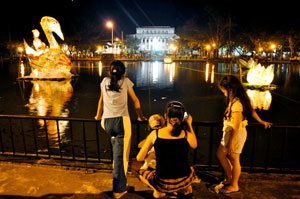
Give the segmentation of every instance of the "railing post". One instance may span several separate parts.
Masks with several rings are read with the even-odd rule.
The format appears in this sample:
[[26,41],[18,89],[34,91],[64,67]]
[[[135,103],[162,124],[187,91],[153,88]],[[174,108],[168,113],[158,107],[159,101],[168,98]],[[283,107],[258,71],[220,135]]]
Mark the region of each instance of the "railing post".
[[12,148],[13,154],[14,155],[15,155],[15,151],[14,138],[12,127],[11,118],[9,118],[10,133],[11,141]]
[[213,144],[213,127],[214,126],[210,125],[210,133],[209,148],[209,168],[213,167],[212,166],[212,158]]
[[71,143],[72,155],[74,161],[75,159],[75,153],[74,146],[73,131],[72,124],[72,120],[70,120],[70,139]]
[[33,134],[33,136],[35,147],[36,155],[38,158],[38,148],[37,144],[36,133],[35,122],[33,122],[37,120],[32,119],[32,123],[33,131],[32,130]]
[[95,122],[96,126],[96,136],[97,150],[97,157],[100,162],[100,148],[99,137],[99,133],[98,122]]
[[[2,154],[4,154],[4,148],[2,138],[2,130],[0,130],[0,142],[1,146]],[[5,129],[4,128],[4,130],[5,130]]]
[[250,171],[252,170],[254,162],[255,151],[256,143],[256,133],[257,129],[255,126],[253,133],[252,145],[251,150],[250,166]]
[[26,143],[24,130],[23,125],[22,119],[20,119],[21,131],[22,138],[23,142],[24,152],[25,156],[27,156],[27,152]]
[[283,169],[286,156],[286,144],[287,132],[288,134],[287,128],[284,128],[283,131],[282,147],[281,154],[280,170],[281,172]]
[[48,157],[51,158],[50,150],[49,143],[48,133],[47,126],[47,121],[48,120],[44,119],[44,125],[46,138],[46,142],[48,153]]
[[265,167],[265,173],[267,171],[269,163],[270,155],[271,151],[270,153],[271,141],[272,131],[268,133],[267,148],[266,156]]
[[57,132],[58,140],[59,148],[60,158],[64,157],[62,155],[61,144],[60,135],[59,124],[59,120],[56,120]]
[[136,124],[136,129],[137,143],[137,147],[140,141],[140,126],[138,122]]
[[82,122],[83,126],[83,134],[84,148],[85,161],[87,161],[88,160],[87,153],[86,136],[85,129],[85,122],[84,121]]
[[[198,147],[194,150],[193,163],[194,164],[198,163],[197,162],[197,155]],[[198,138],[199,136],[198,135],[199,125],[196,126],[195,134],[197,139],[197,144],[198,142]]]

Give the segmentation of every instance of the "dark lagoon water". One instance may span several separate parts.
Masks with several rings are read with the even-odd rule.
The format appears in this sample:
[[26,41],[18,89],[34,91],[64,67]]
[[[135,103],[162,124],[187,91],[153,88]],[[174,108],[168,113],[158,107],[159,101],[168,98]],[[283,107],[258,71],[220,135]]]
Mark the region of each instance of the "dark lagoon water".
[[[127,75],[135,84],[134,89],[140,101],[144,115],[148,117],[152,114],[157,113],[163,114],[167,102],[171,100],[178,100],[184,103],[187,110],[193,117],[193,121],[201,121],[222,122],[222,117],[225,107],[225,99],[217,86],[220,79],[230,72],[236,75],[240,74],[238,66],[234,63],[230,69],[228,63],[184,62],[178,62],[171,64],[165,64],[161,62],[131,62],[125,62],[127,69]],[[78,77],[67,81],[16,81],[19,76],[30,74],[30,68],[24,64],[24,68],[20,67],[18,62],[0,62],[0,114],[13,115],[54,116],[93,119],[96,113],[100,91],[100,82],[108,73],[108,67],[97,61],[73,61],[72,73],[80,75]],[[258,108],[256,109],[261,118],[275,124],[300,125],[300,64],[295,64],[273,64],[274,74],[273,84],[278,85],[275,90],[263,92],[257,91],[251,93],[256,96],[255,101]],[[287,134],[282,128],[273,129],[271,138],[269,132],[261,129],[255,134],[254,129],[249,127],[247,141],[242,156],[242,165],[249,165],[250,158],[254,158],[253,165],[262,166],[266,161],[265,157],[269,157],[269,164],[274,167],[285,166],[293,168],[299,166],[295,157],[299,156],[299,131],[295,129]],[[37,145],[36,150],[31,129],[23,130],[26,138],[28,153],[44,153],[59,154],[58,149],[60,148],[64,156],[70,156],[72,151],[70,147],[70,123],[66,121],[59,121],[59,123],[49,120],[46,125],[43,120],[38,120]],[[197,163],[207,164],[209,151],[210,129],[202,126],[198,133]],[[85,152],[82,137],[82,125],[72,122],[74,146],[76,150],[76,156],[84,157]],[[86,124],[87,153],[89,157],[97,157],[97,148],[94,125]],[[2,151],[11,151],[11,136],[9,132],[8,121],[4,119],[0,121],[1,145]],[[100,128],[100,148],[101,158],[110,158],[109,138]],[[23,151],[22,133],[18,133],[20,121],[17,120],[13,122],[14,138],[16,143],[16,151]],[[219,144],[221,135],[221,127],[214,128],[214,135],[212,150],[212,160],[214,164],[218,164],[215,152]],[[133,129],[131,157],[135,157],[137,153],[137,136],[134,127]],[[129,101],[129,111],[133,121],[136,117],[132,103]],[[149,133],[145,125],[141,129],[141,140]],[[48,152],[45,136],[45,125],[47,129],[50,142]],[[60,138],[62,146],[58,148],[58,139],[57,126],[59,126]],[[30,126],[31,120],[23,124]],[[271,97],[271,101],[266,101],[266,97]],[[256,122],[251,118],[249,122]],[[284,165],[280,162],[285,159]],[[255,156],[251,155],[254,150]]]
[[[184,62],[178,62],[171,64],[165,64],[162,62],[154,61],[152,62],[125,62],[127,69],[127,75],[135,84],[134,89],[140,101],[144,115],[148,117],[152,114],[157,113],[163,113],[167,102],[171,100],[178,100],[184,103],[188,112],[193,116],[194,121],[221,121],[223,112],[225,107],[225,98],[219,90],[217,86],[220,79],[230,71],[228,63]],[[72,61],[73,67],[72,72],[78,74],[80,77],[67,81],[17,81],[17,77],[21,75],[18,62],[3,62],[0,66],[0,114],[19,115],[61,116],[65,117],[86,118],[93,118],[96,112],[100,91],[100,83],[103,78],[108,72],[108,67],[103,65],[97,61]],[[287,124],[300,125],[300,64],[274,64],[273,67],[275,76],[272,83],[278,86],[276,89],[269,92],[267,94],[260,91],[255,91],[256,97],[261,96],[255,99],[258,107],[257,111],[261,118],[277,124]],[[235,63],[231,68],[231,73],[239,76],[239,68]],[[132,119],[136,118],[132,103],[130,101],[129,108]],[[265,96],[272,97],[271,102],[265,102]],[[29,69],[26,65],[23,74],[29,73]],[[245,77],[242,81],[246,82]],[[269,110],[263,110],[264,107]]]

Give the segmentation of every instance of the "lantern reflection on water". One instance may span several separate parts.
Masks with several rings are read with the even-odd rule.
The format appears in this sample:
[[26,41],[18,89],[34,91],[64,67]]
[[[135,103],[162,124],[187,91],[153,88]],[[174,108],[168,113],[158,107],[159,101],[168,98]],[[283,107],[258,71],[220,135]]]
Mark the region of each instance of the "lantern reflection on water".
[[269,110],[272,100],[272,96],[269,90],[263,91],[256,90],[252,90],[248,89],[247,92],[248,95],[252,103],[253,109],[265,110]]
[[[29,99],[29,103],[26,105],[29,109],[31,115],[41,116],[64,117],[68,117],[69,113],[69,109],[65,108],[65,104],[71,99],[73,92],[73,88],[71,84],[71,80],[67,80],[65,81],[31,81],[33,85],[31,95]],[[50,148],[58,148],[58,135],[61,140],[64,135],[65,131],[68,125],[68,120],[64,121],[62,120],[58,121],[54,120],[42,120],[41,118],[38,122],[41,129],[46,128],[47,130],[49,142],[50,140]],[[57,133],[59,129],[60,134]]]

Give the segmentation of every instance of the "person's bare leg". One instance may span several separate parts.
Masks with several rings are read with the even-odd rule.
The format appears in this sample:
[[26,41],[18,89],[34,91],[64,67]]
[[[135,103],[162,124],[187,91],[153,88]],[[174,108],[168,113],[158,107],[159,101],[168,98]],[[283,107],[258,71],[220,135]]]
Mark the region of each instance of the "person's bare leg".
[[217,151],[217,156],[222,166],[225,171],[226,178],[225,179],[225,183],[228,184],[231,182],[232,176],[232,166],[230,161],[227,157],[227,152],[224,152],[225,150],[224,146],[219,146],[218,150]]
[[230,155],[230,159],[232,166],[232,177],[231,182],[229,186],[225,187],[223,192],[226,193],[234,191],[238,191],[239,189],[238,183],[241,172],[240,158],[240,154],[238,153],[231,153]]

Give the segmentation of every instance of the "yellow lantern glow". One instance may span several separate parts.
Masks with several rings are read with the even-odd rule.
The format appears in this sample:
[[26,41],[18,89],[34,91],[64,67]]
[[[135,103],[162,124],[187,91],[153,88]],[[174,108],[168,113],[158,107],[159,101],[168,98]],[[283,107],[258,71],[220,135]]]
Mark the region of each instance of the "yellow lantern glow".
[[248,63],[250,70],[248,71],[247,78],[248,83],[252,85],[268,85],[272,83],[274,77],[274,73],[272,65],[270,65],[266,68],[260,64],[258,64],[251,59],[250,59]]

